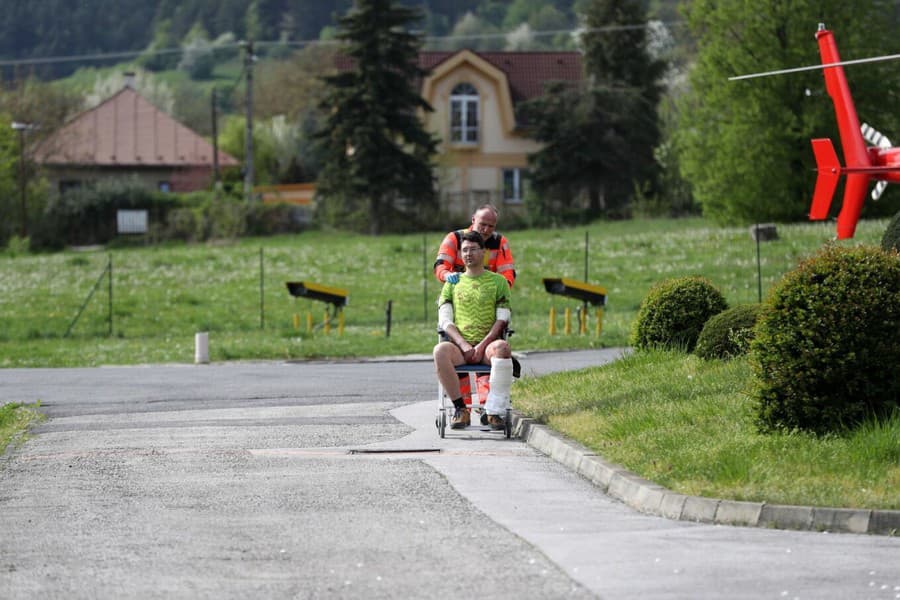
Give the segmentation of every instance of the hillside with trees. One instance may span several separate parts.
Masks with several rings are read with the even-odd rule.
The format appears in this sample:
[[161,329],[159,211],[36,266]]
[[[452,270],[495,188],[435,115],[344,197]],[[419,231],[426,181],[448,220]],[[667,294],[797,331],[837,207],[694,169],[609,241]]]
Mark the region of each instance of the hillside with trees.
[[[87,64],[97,62],[97,55],[158,50],[172,51],[184,47],[200,35],[211,42],[224,36],[232,40],[251,39],[266,46],[284,45],[294,47],[331,35],[337,18],[350,8],[352,0],[84,0],[73,4],[60,0],[1,0],[0,5],[0,61],[43,60],[64,57],[93,57],[89,59],[42,62],[5,66],[7,80],[15,73],[35,73],[45,79],[64,76]],[[424,19],[416,26],[427,36],[469,35],[480,36],[508,31],[525,26],[532,31],[569,29],[576,23],[575,15],[583,1],[559,0],[406,0],[398,3],[421,9]],[[167,52],[154,66],[166,67],[179,62],[179,54]],[[662,7],[671,2],[654,2]]]
[[[584,53],[584,83],[578,87],[555,88],[526,108],[528,135],[545,145],[530,157],[531,195],[524,197],[536,219],[549,214],[559,223],[578,223],[595,218],[626,218],[635,214],[678,215],[698,211],[722,223],[803,219],[814,179],[810,137],[836,137],[833,110],[817,72],[736,84],[728,82],[729,75],[814,64],[819,61],[812,34],[821,19],[834,28],[844,59],[897,53],[900,0],[802,2],[760,10],[738,0],[680,2],[676,0],[397,0],[392,4],[416,11],[402,29],[421,50],[572,50]],[[3,76],[0,113],[8,121],[39,124],[24,136],[5,131],[0,143],[0,212],[17,215],[17,190],[39,211],[48,194],[27,165],[19,169],[20,152],[72,116],[108,98],[123,86],[123,71],[135,71],[139,94],[201,135],[211,137],[216,123],[218,146],[242,162],[246,151],[247,76],[252,64],[254,184],[318,181],[341,187],[339,153],[321,143],[323,130],[365,125],[332,120],[341,101],[334,76],[335,54],[354,48],[341,25],[354,0],[83,0],[73,7],[59,0],[0,1],[0,64]],[[900,136],[895,100],[897,61],[855,68],[848,75],[860,116],[894,140]],[[867,214],[893,214],[900,194],[891,185],[879,203],[866,203]],[[241,176],[237,169],[225,174],[225,192],[240,189]],[[371,175],[354,174],[356,189],[371,189]],[[0,245],[18,224],[9,218],[0,227]],[[370,208],[401,189],[396,188],[367,199]],[[420,146],[426,163],[429,142],[410,131]],[[417,105],[408,97],[399,104],[398,114]],[[375,83],[381,75],[374,67],[368,80]],[[367,222],[377,232],[389,223]]]

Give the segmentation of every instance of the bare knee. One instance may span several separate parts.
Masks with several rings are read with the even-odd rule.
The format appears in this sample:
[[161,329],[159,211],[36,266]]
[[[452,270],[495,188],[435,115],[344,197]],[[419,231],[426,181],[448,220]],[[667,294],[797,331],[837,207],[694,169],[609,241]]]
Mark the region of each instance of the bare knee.
[[510,346],[506,340],[496,340],[490,344],[486,350],[485,356],[488,361],[493,357],[500,358],[510,358],[512,355]]
[[455,365],[456,364],[456,360],[461,353],[457,347],[451,342],[445,342],[437,343],[433,349],[433,356],[435,363],[448,362]]

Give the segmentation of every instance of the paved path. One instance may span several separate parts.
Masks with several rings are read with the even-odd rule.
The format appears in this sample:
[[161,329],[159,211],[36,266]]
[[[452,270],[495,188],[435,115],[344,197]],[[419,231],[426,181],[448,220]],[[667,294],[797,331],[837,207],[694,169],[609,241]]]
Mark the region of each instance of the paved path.
[[[643,515],[601,493],[595,486],[522,442],[491,433],[456,435],[440,440],[433,425],[436,386],[428,362],[236,363],[227,365],[15,370],[0,370],[0,401],[40,401],[49,418],[26,444],[5,457],[0,466],[0,598],[452,598],[476,595],[486,598],[897,598],[900,593],[900,539],[881,536],[784,531],[696,524]],[[618,355],[614,350],[531,355],[525,363],[526,375],[599,364]]]

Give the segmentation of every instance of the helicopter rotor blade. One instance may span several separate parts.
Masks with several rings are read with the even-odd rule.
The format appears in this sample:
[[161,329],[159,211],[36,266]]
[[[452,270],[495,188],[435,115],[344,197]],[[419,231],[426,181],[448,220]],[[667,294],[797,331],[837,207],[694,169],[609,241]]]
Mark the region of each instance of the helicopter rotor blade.
[[762,77],[785,74],[821,69],[840,66],[869,63],[900,59],[900,54],[887,55],[860,59],[842,61],[838,62],[785,69],[735,76],[729,77],[729,81],[743,80]]

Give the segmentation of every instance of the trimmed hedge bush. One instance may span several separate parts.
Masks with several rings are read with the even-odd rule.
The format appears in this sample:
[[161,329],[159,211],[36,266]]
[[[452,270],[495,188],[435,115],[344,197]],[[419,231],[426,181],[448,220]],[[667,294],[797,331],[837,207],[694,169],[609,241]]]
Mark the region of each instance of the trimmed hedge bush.
[[820,434],[848,429],[871,417],[887,417],[900,407],[900,255],[886,252],[876,247],[828,247],[786,275],[774,288],[758,324],[750,355],[755,377],[758,425],[763,430],[805,430]]
[[733,307],[711,317],[704,326],[699,336],[695,350],[695,354],[706,360],[717,359],[730,359],[747,353],[754,335],[754,329],[762,308],[761,304],[746,304]]
[[900,213],[898,211],[890,221],[884,234],[882,239],[881,246],[884,250],[889,251],[894,250],[900,252]]
[[727,305],[723,295],[709,280],[696,276],[665,280],[653,286],[642,302],[632,330],[631,343],[636,349],[648,349],[654,347],[676,348],[689,352],[693,350],[702,329],[708,319],[726,309]]

